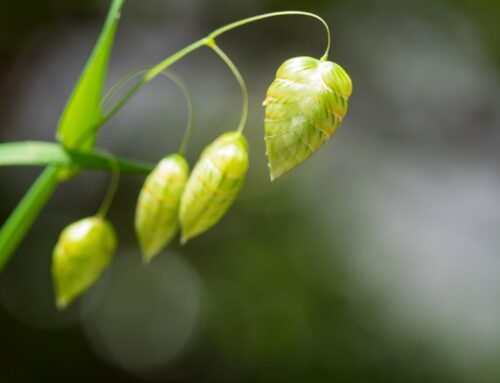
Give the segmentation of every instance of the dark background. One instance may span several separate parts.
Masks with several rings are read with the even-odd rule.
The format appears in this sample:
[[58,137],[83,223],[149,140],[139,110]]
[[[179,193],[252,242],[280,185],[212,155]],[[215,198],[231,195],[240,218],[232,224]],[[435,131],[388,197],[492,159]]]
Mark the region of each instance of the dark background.
[[[183,247],[173,244],[147,267],[142,264],[133,229],[135,202],[144,177],[125,175],[110,214],[121,242],[113,264],[96,286],[64,313],[55,309],[50,271],[51,251],[63,226],[96,211],[108,185],[110,175],[88,172],[60,187],[0,277],[0,382],[426,382],[500,382],[500,104],[500,2],[493,0],[428,1],[361,0],[357,1],[305,0],[243,1],[171,0],[129,0],[125,4],[110,67],[108,86],[135,67],[152,64],[225,23],[264,12],[293,9],[317,12],[333,27],[333,47],[330,59],[342,65],[353,78],[354,91],[345,123],[331,140],[309,161],[281,179],[269,183],[264,149],[262,100],[280,62],[298,55],[321,56],[326,39],[319,23],[304,17],[284,17],[260,22],[223,35],[219,42],[240,68],[250,90],[250,119],[247,127],[251,164],[246,186],[234,207],[217,227]],[[109,2],[48,0],[0,1],[0,141],[52,140],[60,113],[97,38]],[[182,96],[174,86],[160,79],[139,94],[101,132],[98,145],[123,156],[155,162],[178,147],[187,117]],[[236,128],[240,111],[239,90],[229,71],[212,52],[203,48],[172,67],[185,78],[195,97],[196,131],[187,155],[192,165],[203,147],[220,133]],[[0,218],[5,219],[40,171],[32,168],[0,169]]]

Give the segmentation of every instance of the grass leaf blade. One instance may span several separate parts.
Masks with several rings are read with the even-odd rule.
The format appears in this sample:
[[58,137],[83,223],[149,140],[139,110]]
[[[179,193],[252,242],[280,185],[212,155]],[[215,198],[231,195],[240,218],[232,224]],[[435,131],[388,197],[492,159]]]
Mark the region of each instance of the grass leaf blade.
[[[95,133],[92,132],[101,116],[100,105],[110,55],[120,15],[120,11],[124,0],[114,0],[112,4],[105,24],[98,41],[76,86],[66,106],[61,118],[58,129],[57,136],[66,148],[85,150],[90,150],[93,146],[95,142]],[[84,138],[84,142],[80,141]]]
[[[74,151],[65,149],[59,144],[47,142],[30,141],[24,142],[15,142],[0,144],[0,167],[5,166],[37,166],[46,165],[69,166],[78,166],[82,168],[107,171],[111,171],[111,165],[107,156],[98,152],[91,153]],[[116,160],[119,170],[124,173],[128,173],[147,174],[154,168],[153,164],[132,160],[116,158]]]

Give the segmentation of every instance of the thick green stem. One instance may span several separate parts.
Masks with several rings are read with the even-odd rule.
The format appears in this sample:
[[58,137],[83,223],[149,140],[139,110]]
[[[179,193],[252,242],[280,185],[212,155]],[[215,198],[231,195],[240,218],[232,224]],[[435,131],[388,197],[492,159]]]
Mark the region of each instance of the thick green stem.
[[0,270],[1,270],[21,241],[46,203],[49,199],[59,182],[58,179],[59,168],[52,166],[48,166],[43,172],[29,190],[5,223],[0,232]]
[[216,45],[215,40],[208,40],[207,45],[215,51],[227,65],[230,69],[234,75],[238,82],[241,90],[242,96],[242,112],[240,122],[237,131],[242,134],[244,128],[246,124],[248,113],[248,93],[246,85],[244,80],[236,66],[228,56]]
[[[77,166],[86,169],[110,171],[111,168],[107,157],[96,152],[80,152],[63,148],[61,145],[52,142],[34,141],[28,141],[24,142],[13,142],[0,144],[0,167],[11,166],[44,166],[53,165],[64,168],[64,167]],[[147,174],[155,167],[149,163],[115,157],[120,172],[124,173]]]

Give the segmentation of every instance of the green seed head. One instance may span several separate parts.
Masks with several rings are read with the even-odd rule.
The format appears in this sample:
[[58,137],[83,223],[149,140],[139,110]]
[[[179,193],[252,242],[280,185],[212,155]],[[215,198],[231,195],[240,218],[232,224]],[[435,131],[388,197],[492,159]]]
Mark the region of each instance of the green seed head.
[[64,229],[54,250],[52,271],[55,287],[57,306],[62,310],[77,297],[91,286],[99,277],[110,262],[115,251],[117,242],[115,231],[109,222],[98,217],[89,217],[73,223]]
[[330,61],[323,61],[308,57],[297,57],[285,61],[278,70],[276,78],[270,86],[264,103],[266,107],[265,116],[265,131],[266,147],[272,181],[305,160],[330,138],[341,123],[347,111],[348,99],[352,92],[352,83],[350,78],[340,66]]
[[182,243],[214,226],[222,217],[232,204],[243,185],[248,166],[247,142],[243,135],[237,132],[224,133],[204,150],[187,183],[182,197],[179,215],[182,229]]
[[161,160],[153,171],[147,178],[140,193],[136,209],[135,224],[136,231],[143,253],[143,259],[148,262],[171,241],[178,228],[179,207],[182,194],[189,175],[189,168],[185,158],[176,154],[168,156]]

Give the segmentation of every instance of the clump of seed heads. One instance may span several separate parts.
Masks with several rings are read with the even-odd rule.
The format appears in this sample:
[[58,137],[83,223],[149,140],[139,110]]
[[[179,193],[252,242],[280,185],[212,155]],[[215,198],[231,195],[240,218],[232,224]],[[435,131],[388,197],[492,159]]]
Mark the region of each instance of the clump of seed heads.
[[[352,83],[347,73],[337,64],[327,60],[330,44],[330,34],[326,22],[317,15],[304,12],[289,11],[257,16],[227,25],[214,31],[206,38],[192,44],[165,61],[169,64],[191,51],[201,46],[207,46],[214,50],[228,66],[238,80],[243,98],[242,116],[237,129],[223,134],[212,142],[201,154],[191,173],[184,155],[191,133],[192,121],[191,112],[183,143],[179,151],[164,157],[147,177],[138,197],[135,219],[135,229],[144,259],[147,263],[170,243],[180,227],[182,244],[208,230],[219,222],[234,202],[243,185],[248,167],[248,145],[243,133],[248,111],[248,98],[245,82],[233,62],[215,43],[215,38],[225,32],[247,23],[274,16],[295,14],[313,17],[321,21],[326,29],[328,37],[327,49],[320,59],[309,57],[297,57],[286,60],[278,69],[276,77],[269,87],[263,104],[265,108],[265,141],[271,180],[279,177],[307,159],[329,139],[342,122],[347,110],[348,100],[352,92]],[[63,230],[53,254],[53,274],[58,308],[64,308],[94,283],[110,263],[117,246],[116,235],[111,223],[104,218],[117,186],[117,178],[115,176],[102,208],[96,216],[77,221]],[[113,88],[104,100],[108,101],[120,88],[143,70],[128,75]],[[191,111],[190,97],[182,81],[172,73],[160,72],[175,81],[183,91]]]

